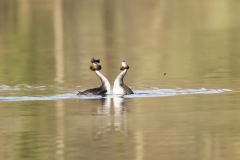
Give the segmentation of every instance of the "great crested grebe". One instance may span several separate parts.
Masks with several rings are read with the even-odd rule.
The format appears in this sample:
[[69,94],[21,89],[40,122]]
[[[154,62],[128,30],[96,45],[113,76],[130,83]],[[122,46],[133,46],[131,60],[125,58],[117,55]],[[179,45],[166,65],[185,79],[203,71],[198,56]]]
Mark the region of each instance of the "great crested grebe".
[[102,85],[100,87],[96,88],[88,89],[82,92],[78,91],[77,95],[97,95],[110,94],[111,87],[109,82],[106,77],[103,76],[100,72],[101,68],[102,68],[100,64],[99,66],[100,60],[95,60],[93,57],[91,61],[92,63],[91,67],[90,65],[90,70],[94,71],[96,74],[100,79],[102,83]]
[[123,80],[129,68],[129,67],[126,62],[127,61],[122,60],[122,64],[121,69],[120,67],[121,72],[117,77],[114,82],[113,93],[116,94],[121,95],[130,94],[134,94],[134,93],[128,86],[124,84]]

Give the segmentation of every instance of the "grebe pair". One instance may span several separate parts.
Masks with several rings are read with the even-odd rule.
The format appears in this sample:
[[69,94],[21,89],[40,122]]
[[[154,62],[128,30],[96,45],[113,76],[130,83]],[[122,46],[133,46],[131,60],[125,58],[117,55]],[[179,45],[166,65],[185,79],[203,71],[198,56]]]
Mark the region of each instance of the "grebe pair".
[[[103,76],[100,72],[101,68],[102,68],[100,64],[100,60],[95,60],[94,57],[91,61],[92,65],[90,66],[90,70],[94,71],[100,79],[102,83],[102,84],[100,87],[96,88],[88,89],[82,92],[78,91],[77,95],[97,95],[110,94],[110,90],[111,90],[110,84],[106,77]],[[124,84],[123,80],[129,68],[129,67],[125,61],[123,59],[121,69],[120,67],[121,72],[117,77],[114,82],[113,93],[118,95],[133,94],[134,94],[132,90],[126,85]]]

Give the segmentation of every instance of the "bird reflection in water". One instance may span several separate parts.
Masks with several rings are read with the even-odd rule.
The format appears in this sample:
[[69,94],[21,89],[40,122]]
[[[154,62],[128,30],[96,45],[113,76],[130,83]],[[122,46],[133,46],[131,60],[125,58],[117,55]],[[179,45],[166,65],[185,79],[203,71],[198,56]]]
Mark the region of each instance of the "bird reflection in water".
[[[101,140],[104,133],[105,134],[112,134],[116,132],[120,132],[123,136],[127,137],[128,136],[127,125],[127,116],[126,111],[124,105],[124,97],[122,96],[116,96],[112,98],[110,96],[106,95],[104,95],[101,100],[102,101],[102,105],[97,108],[97,112],[94,114],[93,129],[93,139],[96,140]],[[111,98],[112,100],[113,98],[113,106],[112,103]]]

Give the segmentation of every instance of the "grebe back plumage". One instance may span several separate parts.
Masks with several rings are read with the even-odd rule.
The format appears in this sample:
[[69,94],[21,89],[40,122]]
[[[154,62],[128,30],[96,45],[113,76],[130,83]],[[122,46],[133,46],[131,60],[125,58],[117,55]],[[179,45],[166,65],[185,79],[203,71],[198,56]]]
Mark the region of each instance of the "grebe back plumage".
[[134,93],[128,86],[124,84],[123,80],[129,68],[129,67],[126,62],[127,61],[122,60],[122,64],[121,69],[120,67],[121,72],[117,77],[114,82],[113,93],[116,94],[122,95],[129,94],[134,94]]
[[82,92],[78,91],[77,95],[97,95],[110,94],[110,84],[106,77],[103,76],[100,71],[102,67],[97,63],[100,63],[100,60],[95,60],[93,57],[91,61],[92,63],[91,67],[90,65],[90,70],[94,71],[96,74],[100,79],[102,83],[102,85],[100,87],[96,88],[88,89]]

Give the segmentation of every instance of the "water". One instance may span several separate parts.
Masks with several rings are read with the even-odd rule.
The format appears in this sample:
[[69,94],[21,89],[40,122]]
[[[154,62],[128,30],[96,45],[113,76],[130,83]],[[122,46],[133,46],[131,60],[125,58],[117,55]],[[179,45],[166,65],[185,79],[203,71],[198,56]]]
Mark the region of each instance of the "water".
[[[226,92],[230,92],[233,90],[227,89],[207,89],[203,88],[199,89],[179,89],[181,88],[175,89],[164,89],[140,90],[136,90],[135,89],[134,94],[128,95],[115,95],[112,93],[108,95],[102,95],[104,96],[98,95],[82,95],[80,96],[75,93],[76,91],[61,87],[62,88],[53,88],[59,90],[66,92],[65,94],[46,95],[22,96],[6,96],[7,92],[6,91],[10,92],[10,93],[18,91],[21,92],[28,90],[28,92],[32,92],[34,89],[42,91],[45,91],[50,90],[45,86],[34,87],[30,86],[14,86],[12,87],[4,85],[0,87],[0,91],[1,91],[6,95],[2,97],[0,97],[0,101],[20,101],[41,100],[50,100],[71,99],[101,99],[106,97],[109,98],[121,97],[124,98],[142,98],[168,96],[184,95],[193,94],[214,94]],[[71,93],[66,93],[69,92]]]
[[[0,0],[0,131],[0,159],[8,160],[57,159],[111,160],[116,159],[142,160],[146,159],[187,160],[240,160],[240,131],[239,122],[240,86],[239,82],[240,74],[240,21],[238,16],[240,11],[238,1],[203,1],[199,2],[150,0],[130,1],[101,0],[95,1],[54,0],[50,1],[31,0],[8,1]],[[91,58],[101,58],[102,74],[106,76],[112,85],[116,77],[120,72],[121,59],[126,60],[130,67],[124,81],[136,94],[120,97],[112,94],[107,96],[76,96],[77,91],[99,86],[100,82],[96,75],[89,68]]]

